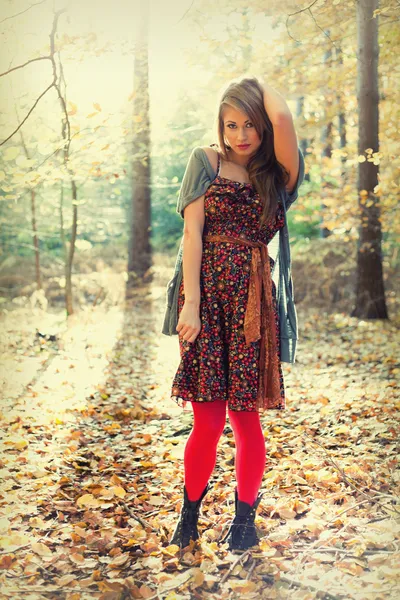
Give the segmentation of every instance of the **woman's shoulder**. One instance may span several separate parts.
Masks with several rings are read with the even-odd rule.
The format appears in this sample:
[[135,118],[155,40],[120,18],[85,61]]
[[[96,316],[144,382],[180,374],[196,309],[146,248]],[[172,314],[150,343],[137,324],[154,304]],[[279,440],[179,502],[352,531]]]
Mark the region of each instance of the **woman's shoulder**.
[[195,152],[196,151],[200,157],[200,155],[205,155],[208,159],[208,161],[212,168],[215,173],[218,167],[218,159],[219,153],[218,148],[216,144],[212,146],[199,146],[195,148]]

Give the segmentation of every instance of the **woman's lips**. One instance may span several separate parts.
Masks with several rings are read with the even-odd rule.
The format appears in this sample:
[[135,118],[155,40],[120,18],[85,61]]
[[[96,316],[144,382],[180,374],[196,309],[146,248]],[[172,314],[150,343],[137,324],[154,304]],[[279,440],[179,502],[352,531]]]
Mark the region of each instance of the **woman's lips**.
[[242,149],[246,148],[250,146],[250,144],[245,144],[243,145],[238,145],[238,147]]

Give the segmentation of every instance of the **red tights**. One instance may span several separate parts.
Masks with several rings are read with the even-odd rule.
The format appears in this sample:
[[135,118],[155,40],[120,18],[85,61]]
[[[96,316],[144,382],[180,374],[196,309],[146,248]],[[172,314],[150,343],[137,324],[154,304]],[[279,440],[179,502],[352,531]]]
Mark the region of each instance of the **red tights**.
[[[216,464],[217,446],[225,426],[227,405],[226,401],[215,401],[206,403],[192,402],[194,417],[194,425],[186,444],[184,453],[185,485],[189,500],[193,501],[199,499],[207,484]],[[228,409],[229,419],[233,430],[236,446],[235,465],[238,495],[239,500],[246,502],[252,505],[256,499],[263,477],[266,461],[265,441],[258,412],[234,411]]]

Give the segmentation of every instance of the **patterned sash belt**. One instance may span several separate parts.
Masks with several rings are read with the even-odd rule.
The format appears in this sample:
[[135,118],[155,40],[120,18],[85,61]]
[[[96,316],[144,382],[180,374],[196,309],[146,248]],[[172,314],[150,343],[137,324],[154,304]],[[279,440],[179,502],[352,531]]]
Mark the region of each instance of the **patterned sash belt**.
[[208,234],[202,238],[206,241],[217,241],[228,242],[245,245],[252,247],[251,271],[250,275],[248,299],[244,322],[244,333],[247,346],[261,338],[260,345],[259,370],[259,385],[256,405],[257,409],[274,408],[280,404],[281,400],[279,362],[277,351],[275,318],[273,308],[272,285],[268,248],[266,244],[228,235]]

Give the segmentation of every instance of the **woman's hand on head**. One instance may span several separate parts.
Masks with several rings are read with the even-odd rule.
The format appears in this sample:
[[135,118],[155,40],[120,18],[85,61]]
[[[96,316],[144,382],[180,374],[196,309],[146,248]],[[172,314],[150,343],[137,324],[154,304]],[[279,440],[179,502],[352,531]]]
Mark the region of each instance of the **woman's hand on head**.
[[182,308],[176,328],[180,337],[187,341],[193,343],[196,339],[201,329],[200,311],[198,305],[185,302]]

